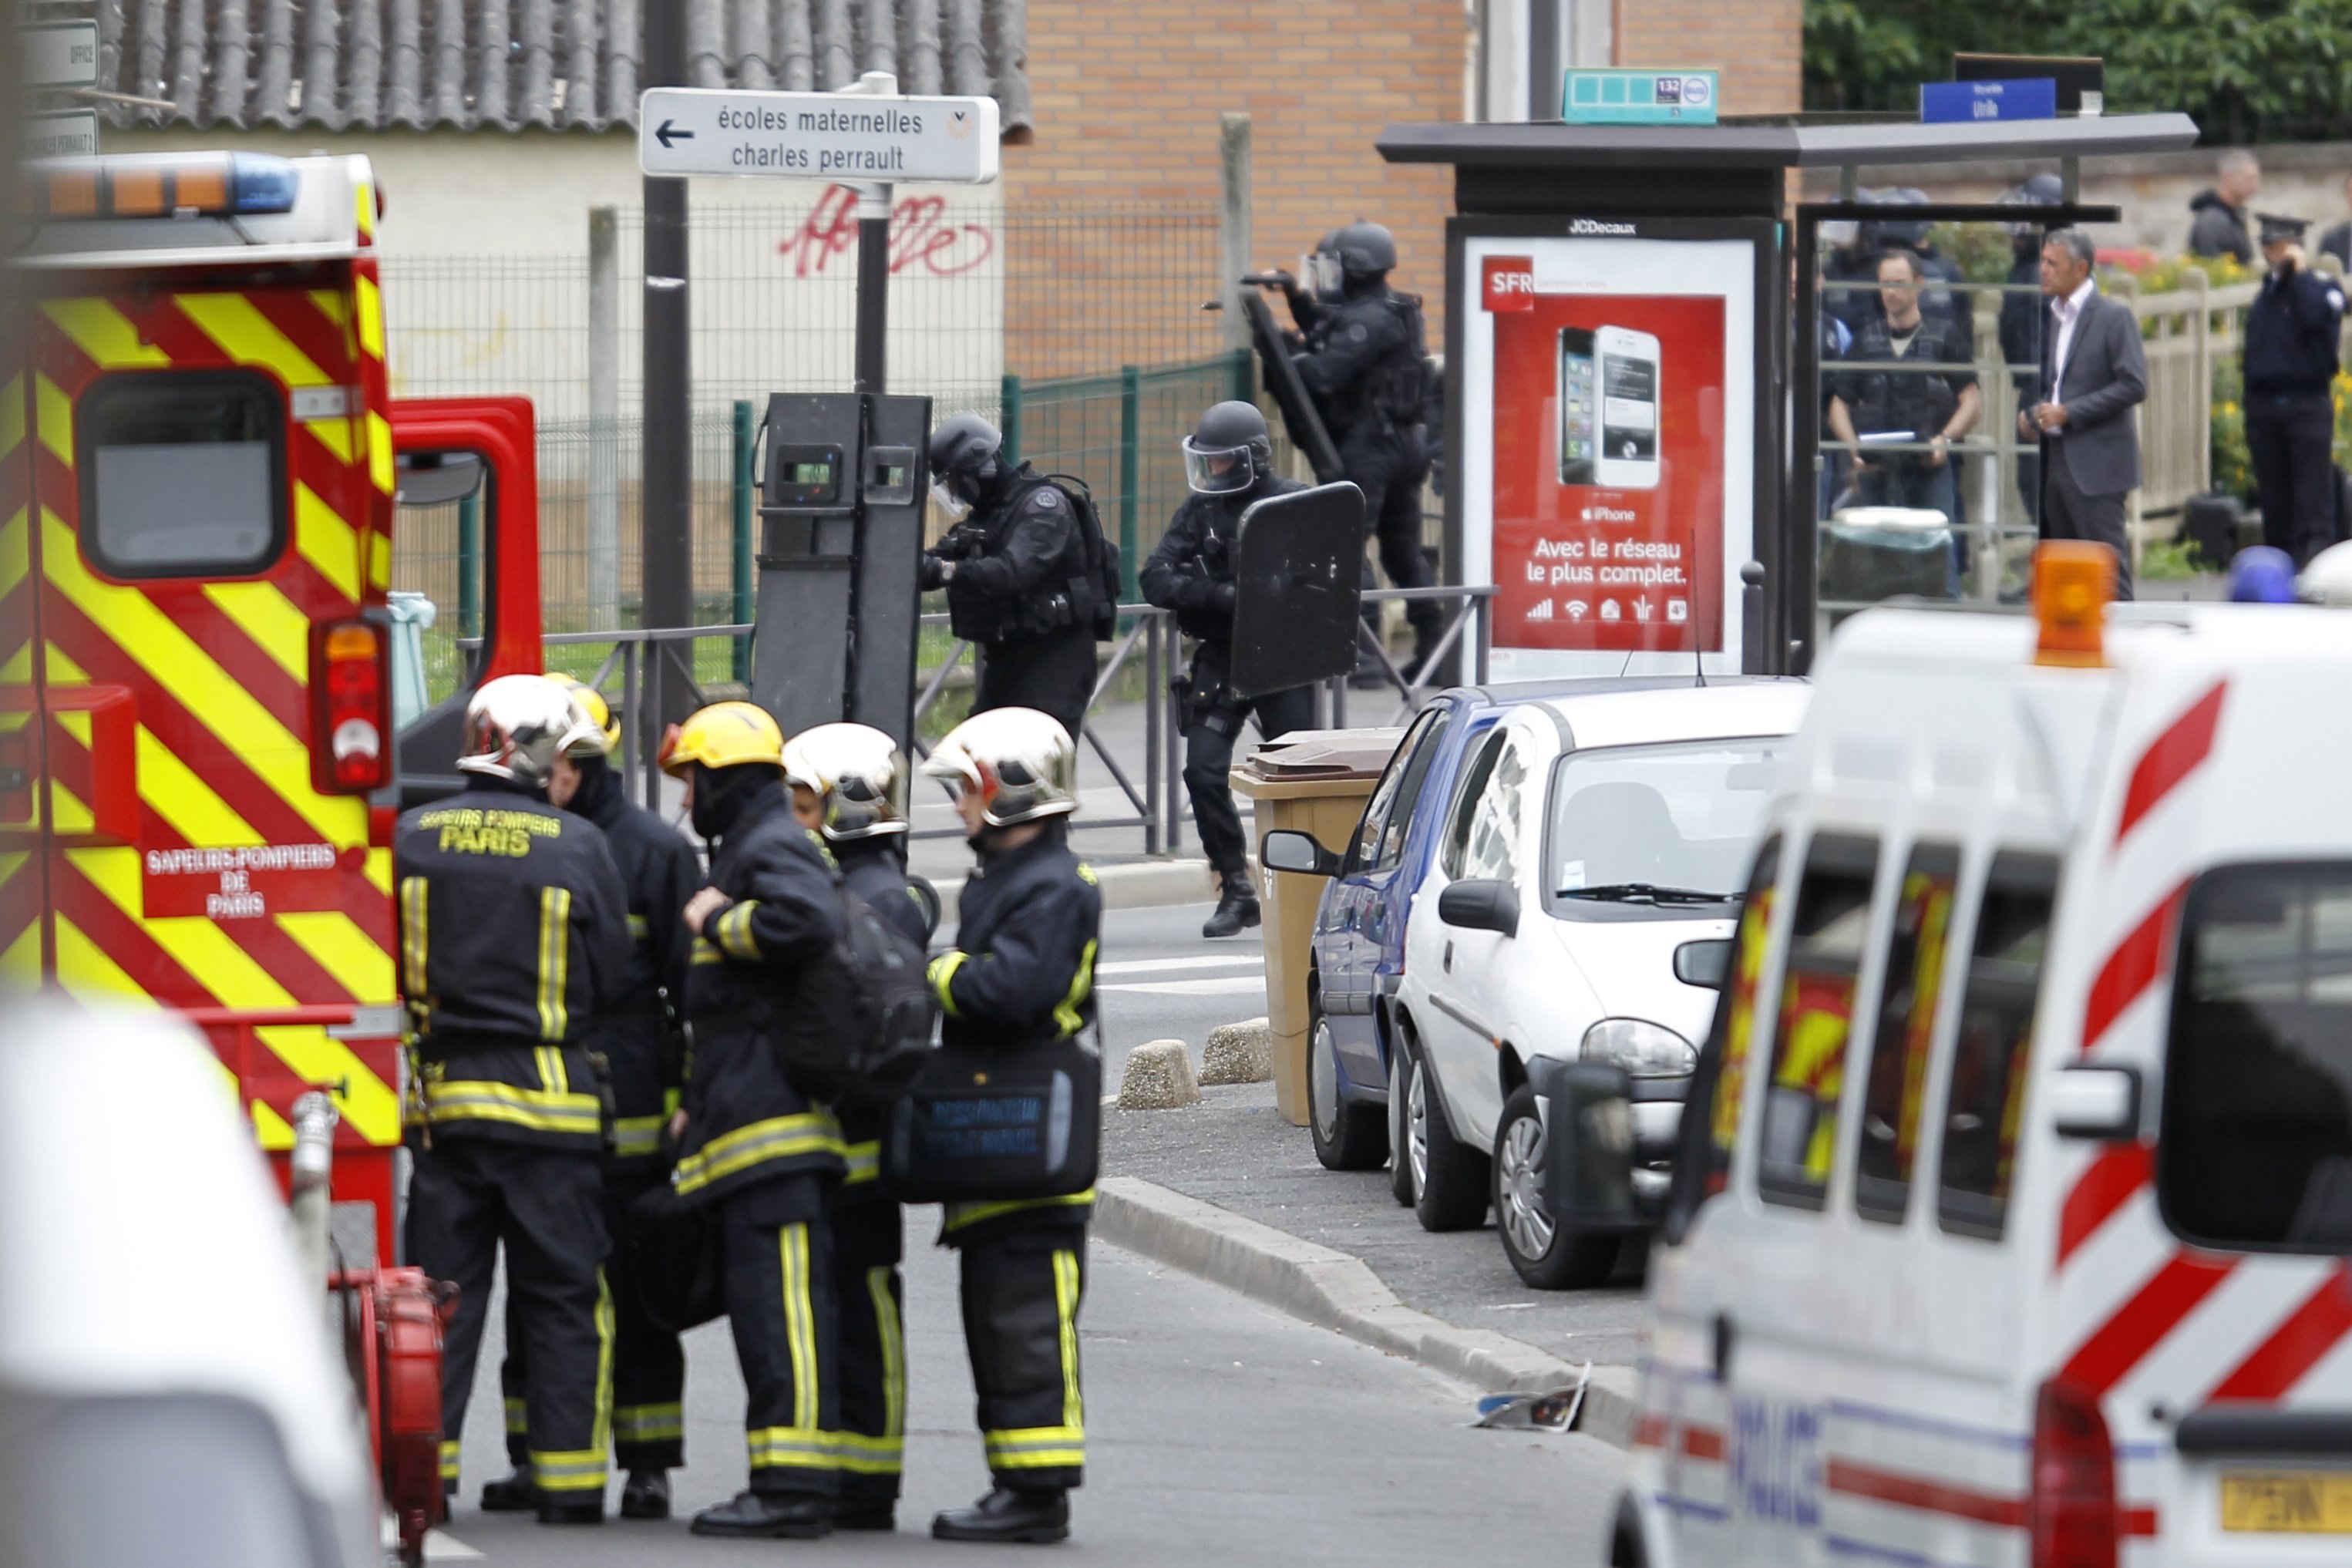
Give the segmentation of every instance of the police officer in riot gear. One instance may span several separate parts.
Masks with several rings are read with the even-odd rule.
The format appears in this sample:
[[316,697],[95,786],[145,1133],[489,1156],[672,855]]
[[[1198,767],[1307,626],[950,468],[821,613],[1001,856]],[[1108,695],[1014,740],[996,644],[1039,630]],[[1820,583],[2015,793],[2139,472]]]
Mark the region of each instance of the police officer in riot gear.
[[953,634],[975,646],[981,656],[972,710],[1024,705],[1054,714],[1074,736],[1082,726],[1097,674],[1095,649],[1103,616],[1098,563],[1093,555],[1099,524],[1083,515],[1074,494],[1026,465],[1006,463],[1000,432],[976,414],[960,414],[939,425],[929,442],[934,500],[957,521],[940,545],[925,553],[919,583],[924,590],[946,588]]
[[793,820],[782,774],[782,735],[764,709],[737,700],[698,710],[666,742],[659,763],[669,774],[687,779],[693,826],[711,846],[709,884],[690,898],[681,918],[692,939],[688,987],[692,1050],[682,1110],[671,1125],[680,1149],[673,1186],[678,1197],[712,1213],[720,1238],[724,1297],[745,1383],[750,1489],[694,1518],[695,1534],[813,1539],[830,1532],[838,1489],[835,1279],[827,1205],[845,1165],[839,1124],[795,1078],[794,1064],[810,1059],[812,1041],[835,1040],[855,1020],[855,996],[836,954],[843,930],[836,875],[821,843]]
[[[841,1481],[834,1523],[844,1530],[892,1530],[902,1470],[907,1385],[903,1353],[902,1211],[879,1183],[878,1157],[884,1111],[874,1107],[846,1104],[840,1109],[847,1171],[830,1203],[835,1257]],[[931,921],[909,884],[903,862],[909,778],[906,759],[887,733],[859,723],[831,723],[804,731],[785,743],[782,763],[797,822],[820,835],[836,859],[847,889],[919,951],[929,940]]]
[[[1000,710],[971,717],[943,739],[921,771],[950,782],[979,863],[961,896],[958,945],[933,961],[929,976],[943,1007],[943,1046],[1013,1052],[1073,1039],[1094,1016],[1093,974],[1102,905],[1093,874],[1068,848],[1066,818],[1076,808],[1075,745],[1055,720],[1030,710]],[[1068,1196],[947,1205],[941,1242],[961,1251],[962,1313],[992,1490],[971,1508],[939,1514],[932,1533],[941,1539],[1047,1542],[1068,1535],[1067,1490],[1081,1484],[1085,1437],[1076,1320],[1083,1290],[1085,1235],[1094,1196],[1092,1188]]]
[[548,802],[546,789],[562,751],[596,736],[595,724],[562,688],[537,675],[516,675],[486,682],[467,706],[466,790],[454,798],[405,812],[394,828],[394,875],[402,984],[421,1121],[415,1129],[406,1253],[428,1276],[457,1286],[442,1370],[443,1481],[455,1489],[458,1447],[500,1246],[529,1363],[523,1450],[541,1523],[601,1523],[606,1481],[614,1311],[603,1269],[610,1247],[601,1169],[610,1126],[604,1056],[593,1050],[600,1019],[625,1004],[630,961],[628,896],[604,833]]
[[2286,552],[2299,567],[2335,542],[2338,531],[2336,482],[2332,456],[2335,409],[2330,389],[2338,368],[2338,338],[2347,300],[2339,282],[2310,271],[2303,246],[2305,220],[2259,213],[2262,254],[2271,269],[2246,317],[2243,342],[2246,433],[2266,543]]
[[[1338,230],[1330,241],[1339,272],[1339,298],[1327,304],[1318,300],[1302,316],[1300,293],[1286,291],[1307,343],[1296,364],[1338,449],[1344,473],[1364,494],[1367,530],[1378,539],[1381,566],[1395,587],[1429,587],[1435,579],[1422,542],[1421,487],[1429,471],[1424,421],[1428,359],[1420,301],[1389,288],[1387,278],[1399,260],[1393,236],[1378,223],[1360,222]],[[1436,602],[1409,601],[1406,616],[1415,633],[1414,673],[1439,640],[1442,616]],[[1377,626],[1377,603],[1365,606],[1367,626]],[[1367,563],[1364,582],[1373,581]]]
[[1254,713],[1263,738],[1269,741],[1312,723],[1312,689],[1302,686],[1247,700],[1234,695],[1228,685],[1236,589],[1233,562],[1242,513],[1255,501],[1307,488],[1272,473],[1270,439],[1263,414],[1251,403],[1232,401],[1209,407],[1182,445],[1192,494],[1181,504],[1139,575],[1143,595],[1150,604],[1174,611],[1180,629],[1197,640],[1190,676],[1174,683],[1181,706],[1185,748],[1184,782],[1192,803],[1203,847],[1221,880],[1220,902],[1202,930],[1204,937],[1226,937],[1260,923],[1259,903],[1248,872],[1247,845],[1227,780],[1234,746],[1244,721]]
[[[615,1112],[604,1181],[614,1247],[606,1267],[614,1317],[612,1422],[614,1457],[627,1475],[619,1507],[624,1519],[665,1519],[670,1514],[667,1470],[682,1465],[684,1355],[677,1335],[656,1329],[647,1320],[619,1237],[631,1204],[649,1190],[668,1185],[669,1169],[660,1141],[680,1079],[688,941],[679,915],[701,877],[692,847],[667,822],[629,801],[607,760],[621,733],[601,692],[563,674],[546,677],[569,691],[594,726],[557,756],[547,787],[550,802],[595,825],[607,839],[626,891],[631,954],[615,1005],[594,1020],[591,1046],[604,1058]],[[520,1330],[520,1298],[509,1295],[507,1352],[500,1370],[512,1476],[485,1484],[481,1500],[485,1511],[521,1511],[535,1506],[527,1446],[526,1337]]]

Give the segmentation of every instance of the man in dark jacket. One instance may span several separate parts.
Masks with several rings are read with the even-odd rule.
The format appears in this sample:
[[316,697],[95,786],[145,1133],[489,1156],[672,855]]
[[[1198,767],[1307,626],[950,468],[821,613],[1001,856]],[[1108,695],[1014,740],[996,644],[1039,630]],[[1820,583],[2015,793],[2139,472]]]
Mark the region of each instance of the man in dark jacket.
[[2263,254],[2270,269],[2245,319],[2242,354],[2246,436],[2261,507],[2265,543],[2285,552],[2299,568],[2336,541],[2338,527],[2336,478],[2332,454],[2335,423],[2332,390],[2338,366],[2338,343],[2347,299],[2339,281],[2311,272],[2303,245],[2305,220],[2259,214]]
[[1108,614],[1094,553],[1098,526],[1081,514],[1077,497],[1025,464],[1007,463],[1000,432],[976,414],[954,415],[933,430],[929,449],[935,501],[957,521],[944,540],[924,556],[919,584],[926,591],[945,587],[954,636],[975,646],[980,657],[972,711],[1009,706],[1031,707],[1055,715],[1075,737],[1083,724],[1096,680],[1096,642],[1108,632]]
[[2193,217],[2187,247],[2190,255],[2201,258],[2232,256],[2242,267],[2253,264],[2255,249],[2248,222],[2248,205],[2262,187],[2262,170],[2252,153],[2237,148],[2222,153],[2217,163],[2216,186],[2199,194],[2189,204]]
[[394,830],[394,852],[401,973],[422,1121],[415,1130],[405,1252],[430,1277],[457,1286],[442,1366],[443,1478],[454,1490],[459,1444],[500,1247],[530,1365],[523,1449],[541,1523],[600,1523],[607,1476],[614,1310],[603,1271],[609,1246],[601,1165],[608,1131],[599,1067],[590,1053],[596,1021],[621,1003],[629,960],[628,897],[604,834],[549,803],[544,792],[559,754],[593,729],[563,689],[536,675],[502,677],[480,687],[467,706],[463,795],[404,814]]
[[1263,738],[1269,741],[1312,723],[1312,688],[1298,687],[1247,700],[1233,694],[1228,684],[1235,599],[1234,556],[1242,514],[1255,501],[1307,488],[1272,473],[1270,439],[1263,416],[1254,404],[1234,401],[1213,405],[1182,444],[1191,493],[1180,506],[1139,575],[1143,596],[1155,605],[1174,611],[1180,630],[1197,640],[1189,678],[1177,683],[1184,722],[1184,783],[1193,805],[1204,851],[1221,881],[1220,902],[1203,929],[1204,937],[1227,937],[1261,921],[1258,900],[1248,872],[1248,847],[1232,796],[1228,774],[1242,724],[1254,713]]
[[[843,1530],[893,1530],[902,1473],[907,1384],[904,1351],[901,1209],[879,1182],[879,1149],[884,1112],[871,1106],[845,1104],[837,1110],[845,1142],[846,1174],[832,1197],[839,1394],[841,1492],[834,1521]],[[833,722],[793,736],[782,752],[794,816],[803,828],[818,833],[836,859],[847,889],[919,951],[929,941],[931,921],[909,883],[903,859],[909,779],[905,758],[887,733],[863,724]]]
[[723,1293],[747,1390],[746,1434],[751,1485],[730,1502],[701,1511],[691,1525],[694,1534],[814,1539],[830,1532],[838,1485],[835,1268],[826,1204],[845,1167],[840,1125],[805,1086],[806,1064],[836,1051],[855,1008],[838,952],[843,931],[837,876],[820,843],[793,819],[782,775],[782,736],[772,718],[753,704],[734,700],[699,709],[663,746],[663,770],[688,780],[692,824],[711,847],[709,884],[688,900],[682,921],[693,938],[688,985],[692,1050],[682,1110],[672,1127],[681,1148],[673,1185],[679,1198],[713,1212],[723,1252]]
[[[1067,847],[1066,816],[1076,809],[1076,752],[1066,733],[1045,714],[1009,709],[974,716],[946,736],[922,767],[925,774],[949,780],[979,862],[961,894],[957,946],[933,961],[929,973],[943,1007],[942,1047],[1013,1053],[1075,1039],[1094,1016],[1093,970],[1099,940],[1101,901],[1093,874]],[[932,1533],[941,1539],[1049,1542],[1068,1535],[1067,1491],[1082,1483],[1085,1438],[1076,1318],[1083,1291],[1085,1236],[1094,1194],[1092,1187],[1066,1196],[947,1205],[941,1242],[960,1250],[962,1313],[992,1490],[971,1508],[939,1514]],[[1100,1114],[1090,1100],[1078,1112]]]
[[2044,352],[2039,397],[2019,412],[2020,433],[2041,441],[2042,538],[2093,540],[2116,552],[2118,597],[2132,597],[2125,498],[2140,481],[2139,448],[2129,410],[2146,398],[2148,373],[2138,324],[2130,309],[2099,293],[2093,274],[2095,247],[2084,230],[2071,226],[2050,233],[2042,248],[2042,284],[2049,306],[2042,334]]
[[[660,1136],[678,1097],[688,941],[678,917],[701,878],[694,849],[677,830],[653,813],[629,802],[607,759],[620,731],[602,694],[568,676],[551,672],[547,678],[568,690],[593,727],[557,758],[548,784],[550,802],[595,825],[608,840],[626,892],[631,953],[614,1005],[595,1019],[589,1047],[604,1059],[614,1118],[604,1173],[608,1226],[615,1243],[606,1268],[614,1316],[612,1424],[614,1456],[627,1475],[619,1507],[624,1519],[664,1519],[669,1515],[668,1470],[682,1465],[684,1357],[679,1339],[648,1321],[621,1239],[631,1204],[670,1180]],[[486,1511],[528,1510],[535,1501],[527,1454],[526,1338],[520,1331],[520,1300],[509,1295],[507,1352],[500,1372],[513,1475],[485,1485],[481,1504]]]

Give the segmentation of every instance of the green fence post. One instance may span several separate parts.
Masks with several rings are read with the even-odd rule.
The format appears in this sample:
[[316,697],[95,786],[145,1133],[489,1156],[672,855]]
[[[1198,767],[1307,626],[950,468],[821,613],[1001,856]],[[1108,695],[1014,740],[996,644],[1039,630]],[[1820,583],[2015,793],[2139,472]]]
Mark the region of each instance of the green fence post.
[[1255,400],[1255,367],[1253,351],[1246,349],[1234,349],[1227,355],[1231,390],[1228,395],[1234,401],[1252,402]]
[[459,636],[468,637],[479,636],[481,628],[480,586],[481,547],[480,542],[480,490],[459,500],[457,551]]
[[[731,618],[737,625],[751,623],[754,614],[752,563],[752,541],[755,431],[752,403],[740,399],[733,403],[731,512],[732,532],[731,575]],[[733,638],[733,679],[740,683],[750,680],[751,642],[748,635]]]
[[1000,429],[1003,439],[1003,458],[1008,467],[1016,466],[1020,460],[1021,437],[1022,378],[1017,374],[1007,373],[1001,377]]
[[1120,552],[1121,599],[1131,603],[1138,597],[1138,510],[1139,481],[1140,403],[1140,372],[1134,364],[1121,367],[1118,542]]

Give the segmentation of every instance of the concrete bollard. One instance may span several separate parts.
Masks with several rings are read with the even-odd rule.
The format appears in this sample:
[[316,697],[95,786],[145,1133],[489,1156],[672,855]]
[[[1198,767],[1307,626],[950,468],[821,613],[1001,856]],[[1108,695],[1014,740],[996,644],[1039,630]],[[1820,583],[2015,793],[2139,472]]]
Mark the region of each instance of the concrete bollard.
[[1184,1041],[1162,1038],[1133,1047],[1127,1058],[1116,1104],[1122,1110],[1181,1108],[1199,1103],[1202,1098],[1199,1084]]
[[1273,1075],[1273,1037],[1269,1017],[1264,1016],[1216,1027],[1211,1034],[1205,1047],[1200,1081],[1206,1085],[1231,1085],[1269,1081]]

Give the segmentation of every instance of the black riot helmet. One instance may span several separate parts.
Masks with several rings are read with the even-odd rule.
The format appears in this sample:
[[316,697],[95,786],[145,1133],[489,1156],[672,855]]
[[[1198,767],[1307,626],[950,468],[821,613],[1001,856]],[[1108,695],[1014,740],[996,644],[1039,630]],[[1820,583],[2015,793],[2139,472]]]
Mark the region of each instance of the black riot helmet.
[[962,413],[951,416],[932,430],[928,449],[934,500],[953,517],[960,519],[1003,472],[1003,437],[996,427],[977,414]]
[[[2005,207],[2060,205],[2063,200],[2063,185],[2058,175],[2046,172],[2034,175],[2004,194],[1999,203]],[[2042,222],[2011,220],[2005,225],[2019,257],[2039,254],[2042,226]]]
[[1248,489],[1271,471],[1271,447],[1267,425],[1258,406],[1246,401],[1223,401],[1204,411],[1192,434],[1182,442],[1188,483],[1192,491],[1207,494],[1229,494]]
[[1340,229],[1334,237],[1334,246],[1339,255],[1344,275],[1350,283],[1379,279],[1395,268],[1399,259],[1396,243],[1391,230],[1376,222],[1360,221]]

